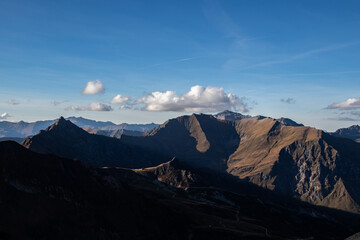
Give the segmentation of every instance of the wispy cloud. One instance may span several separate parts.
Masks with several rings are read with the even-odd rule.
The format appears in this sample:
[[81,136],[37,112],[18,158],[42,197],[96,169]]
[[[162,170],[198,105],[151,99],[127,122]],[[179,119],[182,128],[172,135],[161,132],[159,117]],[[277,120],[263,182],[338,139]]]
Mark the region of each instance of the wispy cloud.
[[65,110],[72,111],[111,111],[113,110],[111,106],[102,103],[96,102],[94,102],[86,106],[70,106],[66,108],[65,109]]
[[88,82],[82,92],[83,94],[92,95],[100,93],[105,91],[105,89],[101,81],[97,79],[98,80],[90,81]]
[[347,112],[342,112],[338,114],[338,116],[333,118],[329,118],[329,120],[346,121],[359,121],[360,119],[360,111],[345,111]]
[[220,32],[224,34],[225,34],[226,37],[230,37],[234,38],[238,40],[243,39],[239,25],[237,24],[223,8],[219,2],[211,1],[207,1],[205,5],[203,7],[203,12],[205,17],[210,23],[214,27]]
[[53,104],[55,106],[57,106],[63,103],[68,102],[68,100],[58,101],[55,100],[50,103]]
[[7,102],[8,104],[13,105],[19,105],[20,104],[17,100],[13,99],[9,99]]
[[336,44],[321,48],[311,50],[301,53],[297,54],[281,59],[274,60],[262,62],[248,66],[243,67],[242,70],[250,69],[254,68],[261,67],[278,64],[291,62],[296,60],[305,58],[316,54],[333,51],[340,49],[345,48],[359,44],[359,42],[349,42],[351,43],[346,43]]
[[154,64],[149,66],[149,67],[153,67],[172,64],[183,62],[189,61],[195,59],[194,57],[189,57],[191,58],[183,58],[171,61],[168,61]]
[[284,103],[291,104],[295,104],[295,99],[291,98],[288,98],[284,99],[279,100]]

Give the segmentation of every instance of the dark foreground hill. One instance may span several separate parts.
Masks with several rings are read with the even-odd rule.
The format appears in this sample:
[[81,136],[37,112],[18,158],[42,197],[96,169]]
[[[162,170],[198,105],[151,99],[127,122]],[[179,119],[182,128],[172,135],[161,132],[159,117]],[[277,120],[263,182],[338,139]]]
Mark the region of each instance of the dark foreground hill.
[[[212,187],[202,188],[192,187],[190,179],[187,189],[177,188],[154,179],[156,172],[162,172],[166,175],[176,176],[187,170],[189,176],[202,175],[202,173],[173,161],[154,168],[133,171],[127,169],[113,168],[91,169],[83,167],[80,162],[61,158],[51,155],[44,155],[32,152],[13,142],[0,142],[0,239],[210,239],[343,239],[359,231],[359,216],[334,210],[325,209],[302,204],[281,205],[262,196],[238,194]],[[145,177],[141,172],[153,172],[154,176]],[[203,183],[198,179],[199,187]]]

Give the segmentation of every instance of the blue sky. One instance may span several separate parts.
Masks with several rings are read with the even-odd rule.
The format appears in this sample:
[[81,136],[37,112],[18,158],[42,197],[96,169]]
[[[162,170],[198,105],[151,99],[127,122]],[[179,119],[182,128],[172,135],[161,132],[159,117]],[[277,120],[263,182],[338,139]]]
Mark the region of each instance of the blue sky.
[[[109,120],[116,123],[127,122],[132,123],[163,122],[169,118],[194,112],[210,113],[228,108],[252,115],[264,115],[272,117],[288,117],[303,124],[331,131],[338,128],[358,124],[360,119],[360,1],[304,1],[249,1],[194,1],[30,1],[2,0],[0,6],[0,117],[9,121],[51,119],[62,116],[81,116],[98,120]],[[87,83],[95,83],[97,79],[102,85],[100,91],[84,94]],[[112,99],[119,94],[121,100],[116,104]]]

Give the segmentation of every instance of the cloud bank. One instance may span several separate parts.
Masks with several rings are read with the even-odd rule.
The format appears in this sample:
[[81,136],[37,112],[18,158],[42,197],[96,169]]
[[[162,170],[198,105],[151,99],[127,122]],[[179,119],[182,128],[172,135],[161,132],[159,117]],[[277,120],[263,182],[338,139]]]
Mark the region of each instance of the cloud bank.
[[360,98],[350,98],[344,101],[339,103],[335,103],[328,106],[327,109],[355,109],[360,108]]
[[82,93],[88,95],[92,95],[100,93],[105,91],[105,87],[104,89],[102,82],[100,80],[96,80],[94,81],[89,81],[86,86],[83,90]]
[[96,102],[94,102],[86,106],[70,106],[65,109],[65,110],[76,111],[111,111],[113,110],[111,106],[102,103]]
[[198,85],[191,87],[189,92],[179,95],[174,91],[158,92],[154,92],[136,100],[136,104],[143,105],[142,110],[149,111],[165,111],[188,112],[216,112],[228,109],[243,112],[248,112],[249,108],[244,98],[240,98],[234,94],[226,93],[222,87],[205,87]]
[[10,117],[12,117],[7,113],[5,112],[0,115],[0,119],[6,119]]

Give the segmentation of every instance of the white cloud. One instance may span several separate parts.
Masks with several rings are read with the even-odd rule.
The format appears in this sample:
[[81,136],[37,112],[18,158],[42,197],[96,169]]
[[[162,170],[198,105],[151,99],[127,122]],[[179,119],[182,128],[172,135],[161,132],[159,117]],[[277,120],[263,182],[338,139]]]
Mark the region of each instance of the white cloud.
[[17,100],[13,99],[9,99],[8,102],[8,104],[12,105],[16,105],[20,104]]
[[7,113],[5,112],[0,115],[0,119],[6,119],[10,117],[12,117]]
[[179,95],[175,91],[157,92],[153,92],[141,98],[137,99],[136,103],[146,105],[141,109],[148,111],[166,111],[189,112],[216,112],[226,110],[226,109],[244,112],[248,112],[249,108],[244,98],[240,98],[232,93],[225,93],[223,88],[219,87],[205,87],[197,85],[192,87],[189,92]]
[[339,103],[335,103],[328,106],[327,109],[355,109],[360,108],[360,98],[350,98],[344,101]]
[[112,104],[123,104],[130,100],[130,97],[126,96],[123,96],[120,94],[116,95],[110,102]]
[[97,80],[93,81],[89,81],[84,89],[83,89],[82,93],[85,94],[91,95],[100,93],[105,91],[105,90],[101,81],[100,80]]
[[65,109],[65,110],[78,111],[112,111],[113,109],[112,110],[111,106],[101,103],[97,102],[94,102],[86,106],[70,106]]

